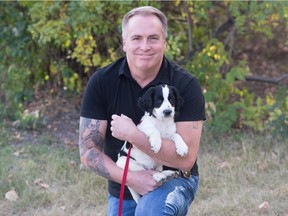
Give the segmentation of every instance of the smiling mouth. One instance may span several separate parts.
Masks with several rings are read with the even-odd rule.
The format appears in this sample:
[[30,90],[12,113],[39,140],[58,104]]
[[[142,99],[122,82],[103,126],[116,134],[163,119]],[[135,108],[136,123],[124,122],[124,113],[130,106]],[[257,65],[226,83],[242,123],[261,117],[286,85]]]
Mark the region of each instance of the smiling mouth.
[[146,58],[150,58],[154,56],[154,54],[150,54],[148,55],[144,54],[146,55],[141,54],[137,56],[140,56],[138,57],[145,59]]

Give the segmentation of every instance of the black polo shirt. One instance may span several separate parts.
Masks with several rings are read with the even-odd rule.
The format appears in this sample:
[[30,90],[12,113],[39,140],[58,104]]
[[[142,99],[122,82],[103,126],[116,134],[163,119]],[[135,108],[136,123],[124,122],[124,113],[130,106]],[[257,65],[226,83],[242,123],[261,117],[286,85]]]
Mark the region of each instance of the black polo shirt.
[[[114,114],[124,114],[132,119],[135,124],[139,122],[144,113],[140,109],[137,104],[138,98],[143,95],[146,90],[150,87],[159,84],[167,84],[176,87],[184,100],[184,105],[180,110],[180,114],[176,121],[192,121],[205,120],[205,101],[198,80],[191,74],[165,57],[164,58],[159,73],[153,81],[143,88],[132,78],[125,56],[117,61],[105,67],[98,70],[93,74],[88,83],[83,97],[80,116],[88,118],[102,120],[108,120],[108,125],[106,135],[106,140],[104,148],[104,152],[114,161],[117,161],[117,155],[124,142],[112,137],[110,128],[111,124],[111,116]],[[110,181],[108,183],[108,191],[112,196],[119,197],[120,189],[120,184]],[[198,168],[196,161],[191,171],[193,175],[198,175]],[[125,199],[133,199],[127,187],[124,195]]]

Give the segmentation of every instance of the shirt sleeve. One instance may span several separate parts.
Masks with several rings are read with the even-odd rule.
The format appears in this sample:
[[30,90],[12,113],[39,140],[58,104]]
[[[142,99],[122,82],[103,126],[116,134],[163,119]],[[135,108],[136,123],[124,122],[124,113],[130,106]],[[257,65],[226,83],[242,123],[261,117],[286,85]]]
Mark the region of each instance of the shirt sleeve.
[[184,102],[182,107],[180,110],[180,115],[178,119],[177,117],[177,121],[193,121],[206,120],[205,111],[205,99],[200,85],[198,79],[194,77],[187,85],[183,90],[183,92],[181,92],[182,98],[183,96]]
[[107,110],[105,101],[103,97],[103,91],[101,87],[101,84],[98,72],[95,72],[89,80],[85,90],[84,93],[81,106],[80,116],[83,117],[94,119],[105,120],[107,120]]

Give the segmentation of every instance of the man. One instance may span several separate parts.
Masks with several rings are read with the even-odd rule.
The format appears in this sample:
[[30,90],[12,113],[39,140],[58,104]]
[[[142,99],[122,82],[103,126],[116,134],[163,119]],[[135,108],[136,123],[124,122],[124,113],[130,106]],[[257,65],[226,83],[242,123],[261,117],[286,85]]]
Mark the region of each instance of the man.
[[[144,6],[132,10],[125,15],[122,22],[123,49],[126,53],[126,56],[94,73],[86,88],[82,103],[80,120],[79,141],[81,161],[84,165],[97,174],[102,176],[108,180],[108,216],[118,215],[119,196],[123,170],[116,165],[117,155],[126,140],[150,156],[166,168],[179,170],[186,174],[162,184],[156,183],[152,176],[155,171],[151,170],[128,172],[126,185],[132,188],[143,196],[138,204],[133,200],[127,187],[124,194],[123,215],[186,215],[189,207],[193,200],[198,187],[198,167],[196,161],[200,143],[203,120],[205,120],[204,99],[198,80],[179,66],[167,59],[164,55],[166,48],[167,20],[164,14],[157,9],[149,6]],[[184,100],[184,104],[177,119],[177,131],[183,138],[189,149],[188,154],[184,157],[180,157],[176,152],[174,142],[162,139],[162,146],[158,154],[152,153],[147,137],[136,127],[144,113],[137,107],[137,100],[149,87],[164,83],[176,87]]]

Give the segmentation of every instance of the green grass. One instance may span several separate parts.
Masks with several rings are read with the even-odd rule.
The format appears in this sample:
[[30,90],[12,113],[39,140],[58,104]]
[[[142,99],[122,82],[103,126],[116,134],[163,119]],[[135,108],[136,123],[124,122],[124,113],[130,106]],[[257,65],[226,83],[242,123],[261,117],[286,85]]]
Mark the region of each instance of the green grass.
[[[288,141],[284,139],[278,139],[268,136],[262,136],[238,134],[231,136],[221,136],[204,132],[198,163],[201,175],[199,189],[196,198],[190,208],[189,215],[197,216],[210,215],[220,216],[237,215],[271,215],[288,216]],[[37,143],[27,142],[17,143],[15,138],[11,138],[10,133],[7,129],[1,128],[0,137],[0,215],[25,215],[50,216],[65,215],[85,216],[94,215],[106,215],[107,201],[107,188],[106,181],[87,170],[81,169],[78,149],[68,148],[59,144],[55,145],[55,140],[48,136],[40,135]],[[6,199],[4,194],[13,188],[19,196],[17,201],[13,202]],[[269,202],[270,208],[262,211],[257,207],[265,201]],[[41,182],[50,186],[46,190],[37,183],[37,178]]]
[[[0,210],[0,215],[28,215],[84,215],[93,215],[97,214],[104,215],[106,210],[106,192],[107,190],[106,181],[85,169],[81,169],[80,165],[78,149],[74,149],[51,145],[50,142],[45,143],[46,140],[50,140],[51,138],[43,137],[39,139],[44,142],[35,144],[30,143],[14,144],[14,139],[9,139],[2,137],[0,143],[1,150],[0,153]],[[19,197],[17,201],[11,202],[5,198],[5,193],[11,190],[15,190]],[[50,186],[46,190],[40,183]]]
[[[199,167],[201,174],[199,190],[197,196],[190,209],[190,214],[194,216],[201,215],[213,215],[217,216],[234,215],[280,215],[288,215],[288,141],[283,139],[277,139],[269,136],[239,135],[228,137],[217,138],[217,136],[209,134],[205,134],[201,148],[201,153],[199,157]],[[259,205],[265,201],[269,202],[271,208],[267,209],[259,209]]]

